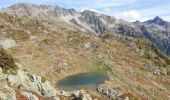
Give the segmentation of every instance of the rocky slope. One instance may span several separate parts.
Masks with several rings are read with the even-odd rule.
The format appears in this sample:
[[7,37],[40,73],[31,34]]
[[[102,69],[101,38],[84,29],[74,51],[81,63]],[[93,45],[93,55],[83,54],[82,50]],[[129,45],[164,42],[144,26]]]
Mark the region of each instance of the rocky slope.
[[99,35],[108,31],[108,27],[109,29],[113,28],[113,23],[115,23],[116,19],[113,17],[101,14],[87,10],[86,10],[82,12],[77,12],[76,10],[72,9],[68,9],[57,7],[42,5],[26,4],[18,3],[20,4],[16,4],[2,10],[9,13],[11,13],[16,14],[20,16],[25,16],[31,18],[36,18],[41,20],[45,20],[51,23],[55,24],[58,20],[68,23],[68,24],[78,28],[79,29],[83,31],[91,32],[94,34],[95,34]]
[[95,34],[95,35],[99,36],[105,33],[105,34],[112,33],[116,33],[128,36],[136,37],[145,38],[149,40],[157,46],[164,52],[169,55],[170,53],[170,37],[169,39],[170,33],[170,23],[165,21],[158,17],[155,18],[155,19],[144,22],[132,23],[126,21],[115,19],[114,17],[105,15],[104,14],[100,14],[92,11],[86,10],[82,12],[78,12],[73,9],[68,9],[43,5],[25,4],[20,3],[11,6],[7,8],[3,9],[3,11],[21,16],[25,16],[29,18],[35,18],[43,21],[45,20],[52,24],[57,24],[59,20],[60,21],[68,23],[68,24],[73,26],[84,32],[91,33]]
[[[13,56],[12,64],[14,60],[18,67],[11,68],[11,66],[7,67],[7,70],[8,74],[3,71],[2,78],[4,84],[0,92],[4,94],[0,97],[5,97],[4,95],[12,94],[9,96],[12,98],[19,96],[20,97],[19,93],[30,96],[30,93],[34,95],[33,97],[37,96],[40,100],[46,96],[52,96],[51,100],[56,92],[56,98],[60,98],[62,100],[71,100],[70,93],[62,92],[63,96],[55,91],[57,90],[56,85],[57,81],[67,76],[78,73],[87,72],[100,72],[108,74],[110,79],[97,88],[97,90],[85,90],[90,96],[93,99],[103,100],[108,99],[112,100],[117,99],[128,99],[132,100],[143,99],[151,99],[168,100],[170,93],[170,75],[169,77],[170,69],[170,62],[169,58],[159,51],[156,46],[151,43],[147,40],[143,39],[124,36],[116,34],[104,34],[97,37],[90,34],[94,34],[89,30],[84,32],[77,27],[61,20],[54,20],[58,23],[54,24],[49,22],[42,18],[44,20],[39,20],[33,17],[31,18],[21,16],[13,15],[6,13],[1,12],[0,15],[0,43],[7,53]],[[0,59],[1,69],[4,70],[5,67],[1,66],[5,64]],[[51,86],[48,85],[49,81],[51,82]],[[45,89],[44,87],[48,86],[48,89]],[[74,92],[74,97],[78,97],[76,95]],[[4,57],[0,54],[1,58]],[[86,18],[90,20],[92,18]],[[21,81],[16,81],[17,80],[23,80]],[[46,79],[48,81],[46,84]],[[79,92],[78,94],[83,94]],[[42,95],[45,93],[45,96]],[[5,80],[9,79],[9,81]],[[11,84],[5,83],[7,82]]]
[[49,81],[48,81],[44,78],[35,74],[30,73],[29,71],[23,70],[22,71],[22,67],[16,63],[12,57],[8,54],[7,54],[5,50],[1,48],[0,51],[1,58],[0,61],[1,66],[0,69],[0,82],[1,80],[0,87],[0,99],[3,100],[60,100],[60,97],[58,96],[63,96],[63,98],[78,99],[78,98],[84,100],[92,100],[89,94],[88,95],[85,91],[81,90],[67,92],[55,89],[50,83]]

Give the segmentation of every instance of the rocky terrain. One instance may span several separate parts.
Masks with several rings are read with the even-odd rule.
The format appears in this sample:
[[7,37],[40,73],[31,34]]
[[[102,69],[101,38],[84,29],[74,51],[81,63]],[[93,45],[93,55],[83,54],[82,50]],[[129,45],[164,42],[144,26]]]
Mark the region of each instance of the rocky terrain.
[[51,24],[57,24],[59,20],[60,21],[68,23],[70,25],[75,27],[84,32],[92,33],[95,35],[99,36],[103,34],[114,33],[120,34],[128,36],[141,38],[145,38],[149,40],[157,46],[161,50],[165,53],[169,55],[170,55],[170,22],[165,21],[161,19],[161,18],[157,16],[153,20],[149,20],[144,22],[138,22],[140,21],[133,22],[133,23],[122,20],[117,19],[112,16],[110,16],[98,13],[92,11],[86,10],[82,12],[77,12],[76,10],[72,9],[68,9],[43,5],[25,4],[20,3],[11,6],[7,8],[3,9],[3,11],[21,16],[29,17],[30,18],[34,18],[38,19],[42,21],[46,20],[47,21]]
[[[161,39],[164,40],[166,37],[165,33],[169,34],[168,24],[158,17],[153,20],[147,21],[142,23],[138,22],[130,23],[122,20],[118,20],[112,17],[94,12],[91,11],[77,12],[73,9],[63,9],[65,8],[47,6],[43,5],[39,6],[31,4],[17,4],[1,10],[0,15],[0,43],[3,48],[0,53],[0,81],[1,79],[0,88],[0,99],[5,100],[16,100],[14,99],[23,100],[66,100],[74,99],[87,100],[113,100],[117,99],[124,100],[145,100],[149,99],[158,100],[166,100],[170,99],[170,59],[157,48],[158,37],[162,35]],[[84,89],[70,92],[56,89],[56,82],[67,76],[78,73],[82,73],[85,72],[99,72],[106,73],[110,78],[94,90],[86,90]],[[158,34],[160,25],[161,27],[162,33]]]

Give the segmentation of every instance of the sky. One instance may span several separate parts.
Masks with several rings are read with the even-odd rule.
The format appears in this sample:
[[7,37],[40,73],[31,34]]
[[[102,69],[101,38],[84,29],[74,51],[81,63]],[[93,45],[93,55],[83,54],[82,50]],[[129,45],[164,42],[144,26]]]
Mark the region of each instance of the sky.
[[77,11],[90,10],[105,14],[113,16],[117,17],[115,18],[124,19],[130,21],[134,21],[138,20],[141,21],[145,21],[149,19],[153,19],[154,17],[158,16],[162,18],[167,21],[170,21],[170,0],[0,0],[0,8],[4,8],[9,6],[13,4],[20,3],[27,3],[38,4],[47,5],[58,6],[66,8],[73,8],[77,10]]

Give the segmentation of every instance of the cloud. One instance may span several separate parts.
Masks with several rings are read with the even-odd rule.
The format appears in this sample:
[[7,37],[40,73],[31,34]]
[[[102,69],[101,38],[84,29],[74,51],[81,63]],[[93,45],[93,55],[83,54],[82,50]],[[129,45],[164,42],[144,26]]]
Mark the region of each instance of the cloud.
[[85,10],[93,11],[94,12],[101,13],[101,12],[95,9],[85,8],[84,8],[80,11],[83,12]]
[[134,10],[130,10],[130,11],[120,13],[115,15],[116,18],[123,19],[130,21],[134,21],[142,19],[141,18],[141,17],[140,13]]
[[159,16],[166,15],[170,16],[169,9],[168,11],[170,4],[170,3],[166,3],[168,4],[161,5],[161,4],[158,6],[151,7],[138,10],[139,12],[140,10],[141,14],[149,16],[154,16],[152,17]]
[[170,16],[163,16],[162,18],[165,20],[170,22]]

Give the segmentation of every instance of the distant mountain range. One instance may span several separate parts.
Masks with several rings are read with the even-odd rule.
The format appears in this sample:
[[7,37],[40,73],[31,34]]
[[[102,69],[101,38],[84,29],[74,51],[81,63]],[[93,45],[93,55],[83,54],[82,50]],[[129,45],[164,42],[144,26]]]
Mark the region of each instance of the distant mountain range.
[[92,11],[86,10],[82,12],[77,12],[76,10],[72,9],[67,9],[56,6],[56,7],[44,5],[40,5],[28,4],[20,3],[11,6],[7,8],[2,9],[2,11],[9,13],[16,14],[16,15],[24,17],[37,19],[41,21],[46,21],[50,24],[56,24],[56,26],[59,22],[63,22],[76,28],[83,32],[94,35],[98,36],[102,36],[108,34],[119,34],[134,37],[141,38],[145,38],[149,40],[157,46],[165,53],[169,55],[170,55],[170,22],[165,21],[159,17],[158,16],[151,20],[146,21],[144,22],[136,21],[131,23],[121,19],[116,19],[115,17],[102,14]]

